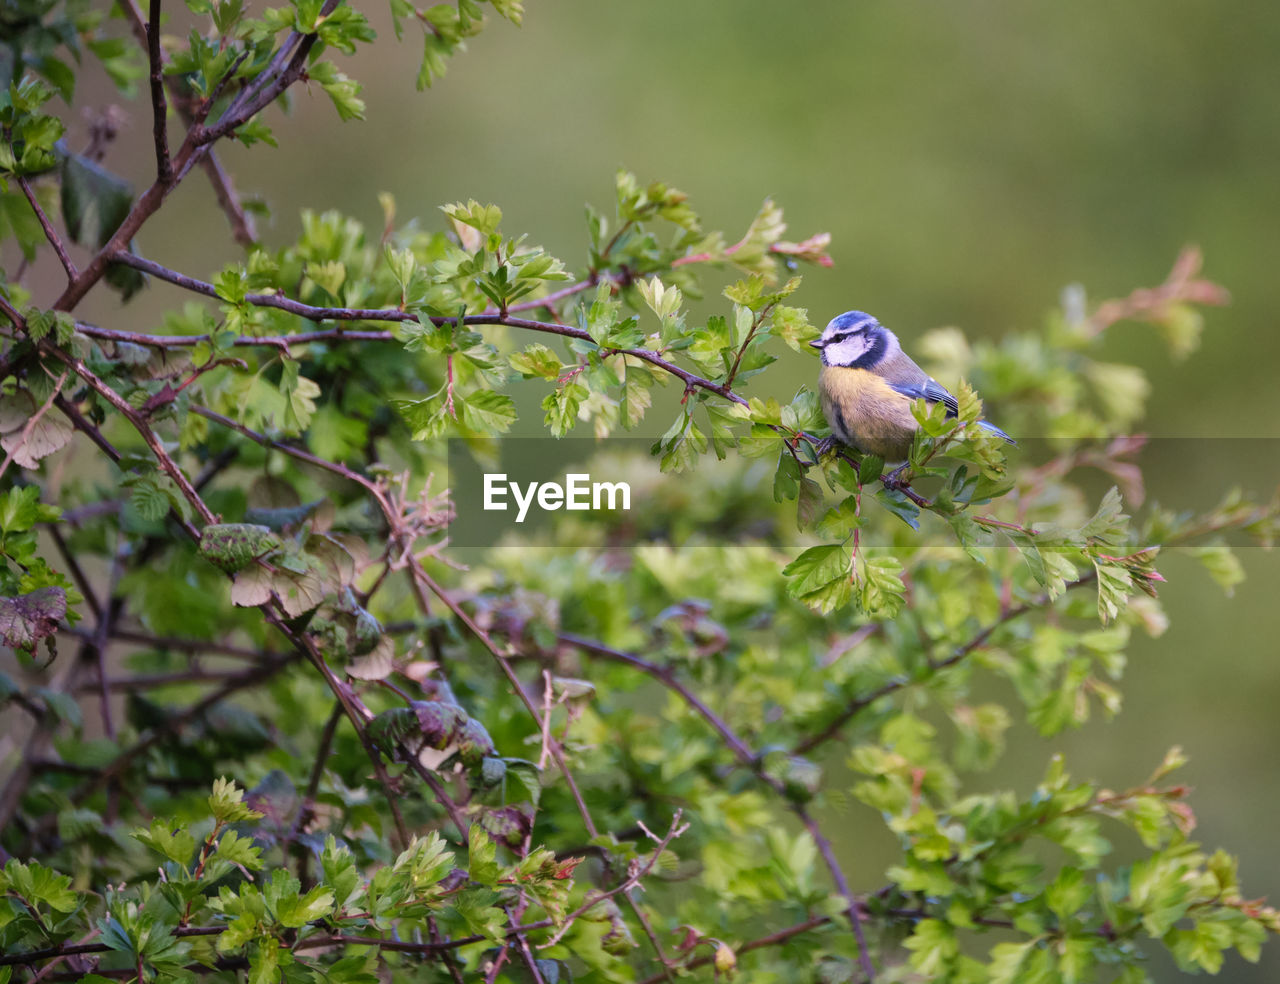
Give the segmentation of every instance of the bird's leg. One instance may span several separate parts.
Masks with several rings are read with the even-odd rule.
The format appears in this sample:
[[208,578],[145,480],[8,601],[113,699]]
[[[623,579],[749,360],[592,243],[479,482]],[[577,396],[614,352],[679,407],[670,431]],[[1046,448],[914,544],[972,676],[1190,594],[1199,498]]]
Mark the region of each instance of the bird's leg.
[[820,459],[832,451],[840,443],[834,435],[830,435],[821,440],[815,447],[816,458]]

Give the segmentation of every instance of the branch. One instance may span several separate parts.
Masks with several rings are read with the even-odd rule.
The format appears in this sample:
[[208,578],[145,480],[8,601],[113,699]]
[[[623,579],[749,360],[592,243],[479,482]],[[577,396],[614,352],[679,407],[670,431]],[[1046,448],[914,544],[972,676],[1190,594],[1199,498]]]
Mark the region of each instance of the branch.
[[[740,945],[734,949],[735,956],[754,950],[783,944],[795,937],[832,922],[829,916],[816,916],[802,922]],[[692,970],[712,963],[715,959],[714,954],[699,957],[681,965],[681,970]],[[661,973],[645,979],[638,984],[659,984],[665,979]]]
[[190,653],[208,652],[256,661],[275,659],[284,654],[269,650],[258,650],[226,644],[215,640],[188,639],[173,637],[155,636],[139,632],[113,629],[112,638],[119,641],[133,643],[150,648]]
[[798,803],[793,803],[793,810],[800,819],[813,839],[833,879],[837,890],[847,904],[845,913],[851,924],[857,941],[859,961],[867,984],[873,984],[875,973],[868,948],[863,923],[869,919],[865,904],[853,893],[833,850],[830,840],[823,834],[819,825],[806,808]]
[[[193,669],[184,671],[105,678],[100,686],[112,691],[135,692],[148,689],[192,683],[204,683],[235,680],[241,677],[244,671],[215,671]],[[100,685],[96,682],[84,682],[79,688],[81,692],[97,691]]]
[[636,655],[609,647],[597,641],[570,634],[564,633],[558,636],[559,641],[589,654],[636,668],[658,681],[678,695],[716,731],[742,763],[753,769],[758,765],[758,756],[730,727],[722,718],[708,707],[694,692],[679,680],[673,668],[648,661]]
[[257,245],[257,235],[252,216],[246,212],[234,187],[230,174],[223,167],[220,159],[211,148],[203,157],[201,164],[209,179],[218,202],[230,224],[233,238],[239,245],[247,249]]
[[105,437],[97,427],[87,420],[77,407],[60,394],[55,401],[55,406],[70,420],[74,427],[82,432],[114,463],[119,463],[122,458],[121,454]]
[[[245,297],[246,302],[255,306],[275,308],[313,321],[362,321],[417,322],[419,315],[397,309],[324,307],[313,306],[275,294],[250,294]],[[681,380],[687,389],[701,388],[743,405],[749,402],[729,387],[693,373],[666,359],[657,351],[633,348],[608,350],[612,354],[635,357],[656,366]],[[591,334],[582,329],[557,323],[526,320],[494,312],[467,316],[460,320],[465,325],[500,325],[592,342]],[[290,344],[346,338],[370,341],[392,341],[395,337],[389,332],[356,333],[335,329],[330,331],[237,339],[235,345],[272,346],[287,350]],[[214,285],[186,276],[121,249],[111,255],[111,261],[131,266],[193,292],[217,299],[218,295]],[[77,325],[79,329],[90,336],[158,347],[192,346],[208,339],[207,335],[175,336],[151,336],[139,333],[119,333],[95,327]],[[430,321],[438,327],[460,323],[458,318],[432,317]]]
[[[246,248],[254,245],[257,238],[252,219],[244,210],[234,189],[230,176],[223,168],[213,149],[209,148],[200,162],[210,181],[219,204],[228,218],[235,241]],[[120,5],[139,44],[150,54],[150,40],[147,23],[134,0],[120,0]],[[177,76],[165,76],[165,83],[174,105],[186,125],[190,127],[194,119],[180,88],[181,84]],[[162,65],[169,61],[162,48],[159,53]]]
[[103,607],[91,583],[79,563],[75,553],[71,551],[56,522],[48,523],[47,529],[67,568],[80,591],[93,617],[97,620],[102,619]]
[[689,824],[680,825],[683,810],[677,808],[667,831],[646,863],[642,866],[638,866],[638,859],[632,863],[632,869],[625,880],[613,889],[590,898],[567,916],[563,924],[540,948],[545,948],[556,944],[570,928],[576,919],[597,905],[636,886],[653,868],[672,840],[688,830]]
[[149,20],[146,29],[151,98],[153,113],[153,135],[157,165],[157,182],[163,185],[169,185],[174,179],[168,144],[167,129],[167,110],[162,59],[159,34],[161,9],[161,0],[150,0]]
[[[145,421],[132,406],[88,368],[83,361],[42,340],[39,346],[42,352],[52,356],[65,364],[127,419],[137,431],[154,455],[161,469],[175,484],[205,523],[215,523],[217,518],[204,502],[184,473],[177,465],[159,439]],[[182,519],[184,526],[193,539],[198,540],[200,535],[191,524]]]
[[49,218],[40,205],[27,179],[22,175],[16,175],[19,185],[38,219],[47,239],[55,251],[70,282],[77,278],[78,272],[66,249],[64,244],[54,228]]
[[[127,251],[130,242],[145,223],[160,207],[170,192],[177,186],[192,167],[204,159],[214,142],[244,122],[275,99],[302,74],[307,56],[318,39],[316,33],[303,36],[294,31],[273,61],[272,66],[284,59],[290,46],[297,44],[285,72],[268,82],[260,76],[256,99],[240,113],[231,113],[240,100],[234,102],[218,125],[210,129],[193,122],[179,151],[172,159],[166,177],[163,173],[136,201],[109,241],[94,256],[89,265],[74,278],[53,305],[54,310],[71,311],[98,282],[119,253]],[[321,12],[322,18],[337,6],[338,0],[326,0]],[[148,26],[148,49],[151,44],[150,24]],[[153,8],[158,0],[152,0]]]
[[[66,944],[18,953],[0,954],[0,966],[18,965],[82,954],[108,952],[111,948],[104,943],[91,944]],[[221,934],[226,927],[179,927],[172,930],[173,935],[177,937],[216,936]]]
[[[319,38],[317,34],[302,35],[295,31],[284,42],[266,71],[261,74],[251,89],[237,97],[212,127],[195,126],[190,133],[197,145],[208,145],[229,134],[271,104],[294,82],[301,78],[309,53]],[[338,0],[325,0],[317,18],[318,24],[338,6]],[[288,64],[281,70],[280,66],[287,56]],[[293,54],[288,56],[288,50],[296,43]]]

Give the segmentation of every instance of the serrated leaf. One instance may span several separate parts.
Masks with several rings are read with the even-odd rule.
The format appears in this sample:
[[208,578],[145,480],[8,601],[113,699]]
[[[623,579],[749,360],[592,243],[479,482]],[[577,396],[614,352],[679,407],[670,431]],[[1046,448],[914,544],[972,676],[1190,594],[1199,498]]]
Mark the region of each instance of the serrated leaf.
[[547,380],[554,380],[560,377],[564,367],[554,352],[548,347],[539,343],[535,343],[525,347],[521,352],[511,354],[508,358],[509,364],[526,378],[541,378]]
[[852,595],[850,576],[851,552],[842,544],[826,544],[806,549],[782,570],[783,575],[793,579],[787,583],[788,594],[822,614],[827,614],[848,603]]
[[62,587],[46,586],[16,597],[0,597],[0,641],[11,648],[29,651],[44,638],[51,636],[57,631],[58,622],[66,616],[67,608],[66,592]]
[[281,546],[280,538],[265,526],[246,523],[236,524],[211,524],[202,529],[199,550],[202,555],[225,572],[233,573],[244,568],[257,559],[265,556]]
[[470,429],[486,435],[493,435],[505,433],[515,421],[517,416],[514,404],[509,396],[490,390],[481,390],[464,397],[456,398],[456,404],[464,424]]
[[483,885],[492,886],[497,883],[500,871],[496,858],[497,845],[480,825],[473,825],[470,829],[468,856],[468,872],[471,880]]

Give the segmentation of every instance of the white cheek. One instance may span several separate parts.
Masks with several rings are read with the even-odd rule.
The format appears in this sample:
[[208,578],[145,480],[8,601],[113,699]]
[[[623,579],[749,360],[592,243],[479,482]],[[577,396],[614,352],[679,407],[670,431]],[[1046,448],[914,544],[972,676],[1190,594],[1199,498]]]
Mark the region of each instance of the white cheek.
[[848,365],[860,358],[867,350],[866,340],[860,337],[852,337],[830,345],[825,350],[828,364],[835,365]]

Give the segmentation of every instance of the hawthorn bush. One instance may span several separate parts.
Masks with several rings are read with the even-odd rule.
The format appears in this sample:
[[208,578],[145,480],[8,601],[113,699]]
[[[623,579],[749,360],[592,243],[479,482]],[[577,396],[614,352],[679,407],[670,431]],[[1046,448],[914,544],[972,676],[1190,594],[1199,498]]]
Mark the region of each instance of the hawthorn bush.
[[[1197,846],[1176,750],[1125,790],[1075,780],[1056,757],[1035,789],[993,790],[983,784],[1018,716],[1047,736],[1117,707],[1126,647],[1132,632],[1161,633],[1159,550],[1190,548],[1228,588],[1242,574],[1222,535],[1274,536],[1278,509],[1229,495],[1210,513],[1124,515],[1141,500],[1142,370],[1101,360],[1102,339],[1117,320],[1141,321],[1186,355],[1200,337],[1199,306],[1224,300],[1187,251],[1164,284],[1090,309],[1076,292],[1038,328],[973,346],[955,329],[932,331],[913,348],[944,381],[972,380],[1011,433],[1049,438],[1039,462],[972,427],[982,405],[964,382],[955,420],[918,408],[922,432],[902,473],[849,451],[817,456],[824,423],[811,389],[780,400],[765,379],[774,360],[813,358],[797,268],[828,265],[826,236],[786,241],[781,210],[768,201],[737,238],[705,229],[684,193],[621,173],[610,209],[588,208],[584,262],[576,269],[504,229],[496,205],[450,203],[436,219],[401,223],[388,196],[382,231],[333,212],[305,213],[296,243],[261,242],[216,153],[221,142],[276,142],[266,112],[293,88],[318,86],[344,121],[361,116],[360,86],[338,66],[374,33],[352,5],[301,0],[251,16],[239,0],[188,0],[186,12],[121,0],[118,20],[80,0],[14,0],[0,20],[11,84],[0,101],[4,316],[0,421],[0,638],[16,654],[0,684],[12,753],[0,798],[0,979],[279,982],[666,980],[733,976],[762,981],[1142,982],[1145,952],[1165,947],[1183,969],[1217,971],[1228,949],[1254,960],[1280,915],[1241,893],[1232,857]],[[488,461],[514,425],[517,433],[592,434],[611,475],[638,489],[631,512],[578,515],[467,558],[450,545],[446,450]],[[218,270],[176,271],[131,244],[180,181],[211,180],[244,259]],[[101,120],[83,154],[61,140],[89,58],[154,122],[155,180],[139,194],[111,171],[112,128]],[[423,88],[483,22],[476,0],[422,9],[392,0],[398,30],[421,23]],[[155,326],[89,324],[74,313],[91,291],[133,294],[161,280],[192,295]],[[853,812],[880,818],[899,850],[888,870],[850,882],[844,827]],[[675,417],[645,456],[609,438]],[[62,270],[56,292],[23,285],[55,256]],[[518,430],[517,409],[540,398],[542,426]],[[185,38],[159,32],[166,15],[195,25]],[[519,22],[519,0],[492,0],[495,14]],[[1086,490],[1099,470],[1118,485],[1100,497]],[[1110,864],[1113,843],[1138,859]],[[700,285],[728,272],[722,295]]]

